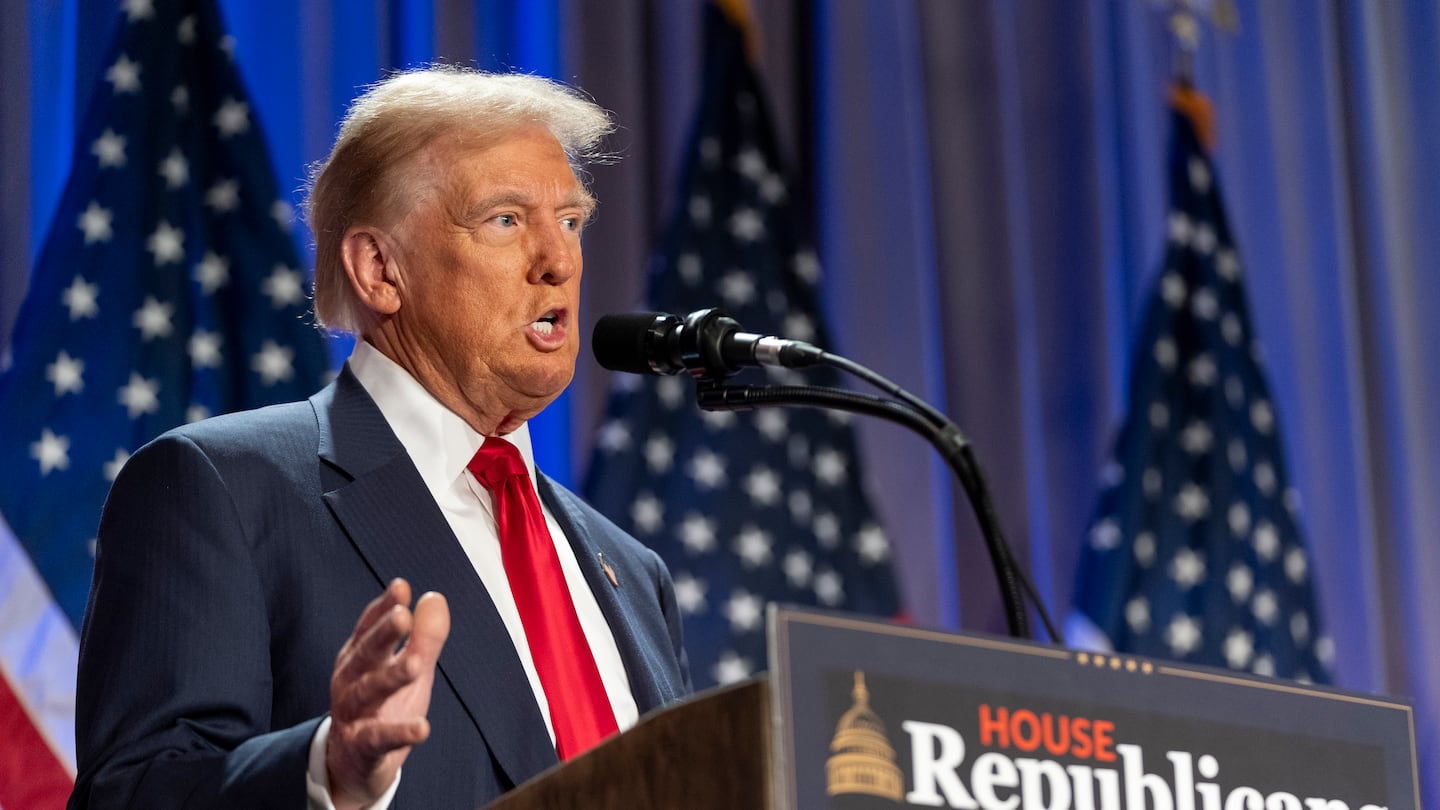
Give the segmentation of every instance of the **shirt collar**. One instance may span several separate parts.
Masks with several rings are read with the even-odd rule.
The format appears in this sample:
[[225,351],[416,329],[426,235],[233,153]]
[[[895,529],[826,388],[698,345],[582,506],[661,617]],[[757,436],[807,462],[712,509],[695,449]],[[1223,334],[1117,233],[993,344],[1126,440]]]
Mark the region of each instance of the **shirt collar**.
[[[485,438],[459,416],[444,406],[404,369],[366,341],[358,339],[347,364],[362,386],[375,402],[388,424],[408,453],[432,495],[437,498],[452,487],[457,479],[465,474],[468,463]],[[519,450],[532,481],[537,480],[528,426],[523,422],[519,428],[503,437]]]

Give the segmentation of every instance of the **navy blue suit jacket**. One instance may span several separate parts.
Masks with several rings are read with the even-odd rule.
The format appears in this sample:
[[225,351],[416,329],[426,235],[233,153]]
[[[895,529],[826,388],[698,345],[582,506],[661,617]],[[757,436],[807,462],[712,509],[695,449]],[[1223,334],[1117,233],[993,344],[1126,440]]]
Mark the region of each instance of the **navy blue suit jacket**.
[[[475,808],[557,762],[538,707],[511,640],[490,598],[410,459],[374,403],[347,368],[333,384],[307,401],[216,418],[171,431],[140,450],[127,462],[107,501],[100,530],[95,574],[82,635],[77,702],[78,777],[70,808],[304,808],[308,743],[329,706],[329,681],[336,655],[364,607],[394,576],[408,579],[417,595],[431,589],[447,595],[452,631],[441,655],[429,713],[433,734],[407,758],[394,808]],[[657,556],[563,488],[541,476],[537,482],[542,498],[563,528],[615,638],[641,713],[682,697],[690,689],[670,576]],[[596,557],[602,552],[619,585],[612,585]]]

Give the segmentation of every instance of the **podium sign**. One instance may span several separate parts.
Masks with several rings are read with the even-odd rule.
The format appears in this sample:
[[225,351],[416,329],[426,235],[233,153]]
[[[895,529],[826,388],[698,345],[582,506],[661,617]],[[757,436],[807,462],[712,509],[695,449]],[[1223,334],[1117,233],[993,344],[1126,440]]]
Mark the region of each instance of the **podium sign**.
[[820,612],[770,609],[770,692],[773,806],[779,810],[921,807],[1008,810],[1419,810],[1412,707],[1401,701],[1129,656],[1100,655],[993,637],[928,631]]

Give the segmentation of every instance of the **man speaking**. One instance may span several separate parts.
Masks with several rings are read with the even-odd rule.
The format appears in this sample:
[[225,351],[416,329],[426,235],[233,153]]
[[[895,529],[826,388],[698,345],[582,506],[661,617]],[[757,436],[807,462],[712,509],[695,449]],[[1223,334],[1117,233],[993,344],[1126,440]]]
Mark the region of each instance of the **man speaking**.
[[171,807],[466,808],[481,805],[560,760],[574,757],[690,689],[670,574],[657,556],[534,468],[526,422],[556,398],[571,380],[577,355],[582,230],[596,203],[576,175],[613,126],[606,112],[568,88],[534,77],[434,68],[389,77],[353,102],[332,151],[313,176],[306,212],[316,240],[315,309],[324,326],[358,334],[356,349],[334,383],[305,401],[211,419],[169,432],[132,456],[105,506],[81,646],[77,707],[78,776],[70,808]]

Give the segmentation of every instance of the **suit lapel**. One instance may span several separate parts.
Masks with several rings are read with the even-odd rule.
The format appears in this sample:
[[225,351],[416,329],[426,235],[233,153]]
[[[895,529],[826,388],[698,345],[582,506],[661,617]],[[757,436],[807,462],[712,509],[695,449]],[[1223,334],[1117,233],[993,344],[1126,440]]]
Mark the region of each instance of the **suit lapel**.
[[322,497],[382,585],[397,576],[407,578],[417,594],[432,590],[445,594],[451,610],[451,633],[440,658],[439,671],[471,716],[506,776],[516,785],[557,762],[527,678],[508,633],[485,588],[407,454],[375,404],[346,367],[331,388],[313,398],[320,423],[320,457],[342,475]]
[[654,657],[662,652],[647,644],[642,644],[637,635],[633,599],[643,598],[643,593],[626,591],[644,587],[650,583],[623,582],[618,586],[613,584],[605,572],[598,555],[603,553],[613,564],[618,564],[620,557],[610,540],[597,532],[592,532],[581,514],[546,476],[539,474],[537,483],[541,497],[570,541],[583,574],[611,630],[627,674],[632,694],[641,715],[678,697],[672,690],[663,690],[659,674],[666,670]]

